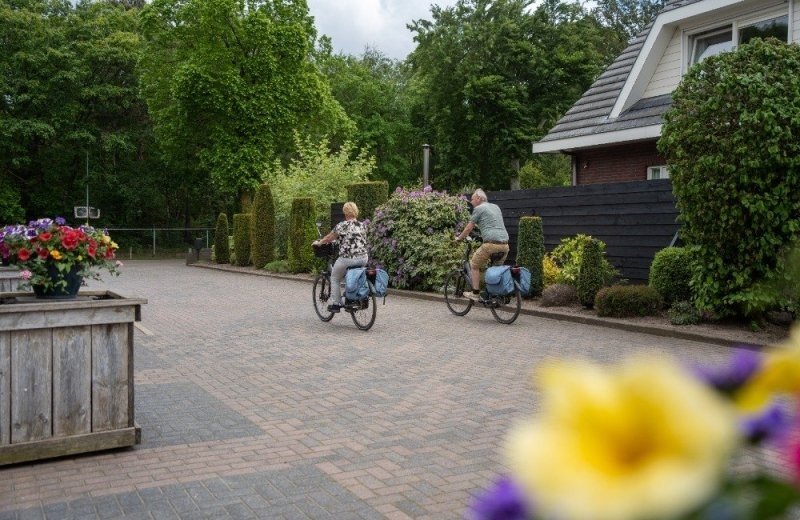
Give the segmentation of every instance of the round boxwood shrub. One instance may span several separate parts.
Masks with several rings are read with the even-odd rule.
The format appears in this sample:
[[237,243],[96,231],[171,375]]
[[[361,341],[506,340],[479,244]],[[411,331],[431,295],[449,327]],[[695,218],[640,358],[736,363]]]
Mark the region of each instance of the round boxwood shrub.
[[602,288],[596,295],[594,306],[599,316],[604,317],[627,317],[656,315],[662,307],[662,299],[658,292],[649,286],[639,285],[618,285]]
[[229,263],[230,261],[229,235],[227,214],[221,212],[217,220],[215,232],[214,249],[215,261],[220,264]]
[[253,203],[251,207],[252,215],[250,223],[251,254],[254,266],[261,268],[274,259],[275,242],[275,212],[273,198],[269,185],[263,183],[257,189]]
[[691,299],[690,281],[692,276],[691,257],[691,249],[683,247],[667,247],[657,252],[650,267],[649,276],[649,285],[658,291],[667,305],[679,301],[687,301]]
[[540,303],[543,307],[562,306],[570,306],[578,303],[578,296],[576,288],[574,286],[566,284],[555,283],[544,288],[542,292]]
[[537,216],[525,216],[520,218],[519,223],[517,243],[517,252],[516,261],[518,265],[525,267],[531,272],[531,283],[530,296],[537,296],[541,295],[543,287],[543,260],[545,252],[542,219]]
[[294,198],[292,204],[290,216],[288,258],[289,269],[293,272],[310,272],[314,265],[314,257],[311,244],[317,237],[314,201],[312,198]]
[[388,182],[384,181],[376,181],[372,182],[364,182],[351,184],[347,186],[347,200],[355,203],[359,209],[359,220],[372,220],[376,208],[386,203],[388,199]]
[[580,303],[587,308],[591,308],[594,304],[594,300],[597,293],[604,284],[603,268],[602,263],[603,259],[598,240],[592,239],[583,246],[583,250],[578,278],[577,291]]
[[248,213],[240,213],[233,216],[233,235],[236,265],[242,266],[246,266],[250,264],[250,221],[251,215]]
[[667,311],[670,322],[674,325],[691,325],[699,323],[701,320],[701,315],[694,305],[688,301],[675,301]]

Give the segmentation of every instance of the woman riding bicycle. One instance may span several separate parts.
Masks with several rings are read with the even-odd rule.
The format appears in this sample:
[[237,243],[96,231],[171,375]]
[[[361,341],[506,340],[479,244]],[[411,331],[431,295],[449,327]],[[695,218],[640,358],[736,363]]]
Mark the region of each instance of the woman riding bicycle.
[[332,304],[328,305],[328,312],[338,312],[341,308],[341,290],[340,285],[345,275],[347,268],[355,266],[359,267],[366,266],[368,262],[368,258],[366,234],[366,225],[357,220],[359,211],[357,205],[352,202],[346,202],[343,207],[345,220],[337,224],[330,233],[318,240],[314,241],[312,245],[327,244],[339,240],[339,256],[333,266],[331,274],[331,298]]

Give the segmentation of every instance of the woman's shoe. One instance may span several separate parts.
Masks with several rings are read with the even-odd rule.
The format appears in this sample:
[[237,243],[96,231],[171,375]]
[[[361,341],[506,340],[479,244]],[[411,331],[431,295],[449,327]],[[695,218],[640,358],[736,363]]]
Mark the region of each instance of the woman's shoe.
[[333,304],[329,305],[328,305],[327,309],[328,311],[333,313],[337,313],[340,311],[341,307],[341,305]]

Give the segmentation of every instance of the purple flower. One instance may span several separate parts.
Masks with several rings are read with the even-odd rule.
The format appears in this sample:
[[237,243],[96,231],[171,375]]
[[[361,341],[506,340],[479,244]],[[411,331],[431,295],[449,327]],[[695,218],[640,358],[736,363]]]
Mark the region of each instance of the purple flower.
[[55,223],[60,226],[62,226],[66,224],[66,220],[62,217],[61,218],[60,216],[55,218]]
[[698,376],[719,391],[726,394],[731,394],[741,387],[759,368],[761,364],[761,358],[758,353],[751,350],[743,349],[738,349],[731,359],[729,365],[720,369],[714,369],[707,367],[698,367],[694,370]]
[[791,421],[788,415],[782,406],[778,404],[774,404],[759,414],[747,417],[741,422],[741,428],[746,439],[752,444],[759,444],[765,441],[779,441],[783,439],[789,430]]
[[432,227],[428,227],[427,229],[427,233],[430,235],[434,233],[434,231]]
[[426,193],[430,193],[432,191],[432,187],[429,185],[428,185],[424,187],[423,192]]
[[503,477],[489,490],[474,500],[470,508],[471,518],[478,520],[525,520],[529,515],[529,508],[521,489],[507,477]]

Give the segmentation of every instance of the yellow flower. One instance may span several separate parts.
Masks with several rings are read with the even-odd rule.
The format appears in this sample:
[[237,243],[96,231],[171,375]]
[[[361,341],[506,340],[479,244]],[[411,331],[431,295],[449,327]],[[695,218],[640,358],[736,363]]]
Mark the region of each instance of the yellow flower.
[[670,518],[687,512],[709,498],[716,490],[731,452],[737,445],[736,417],[732,407],[713,391],[669,361],[653,358],[639,358],[610,370],[588,363],[550,365],[541,370],[539,382],[543,395],[541,415],[535,420],[512,431],[507,447],[509,467],[519,483],[523,486],[543,517],[567,520],[621,520]]
[[50,253],[50,255],[53,259],[58,260],[62,259],[63,257],[63,255],[57,250],[51,250]]
[[108,244],[112,241],[111,240],[109,235],[103,235],[102,237],[102,241],[104,244]]
[[754,411],[767,404],[774,394],[785,393],[800,394],[800,324],[795,324],[788,340],[766,352],[761,367],[736,395],[736,401],[739,406],[746,411]]
[[82,255],[79,255],[76,257],[76,261],[81,262],[83,259]]
[[117,243],[112,241],[110,244],[110,247],[113,249],[118,249],[118,245]]

